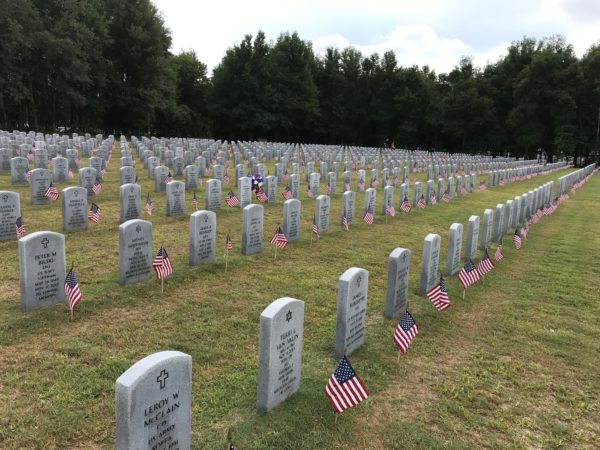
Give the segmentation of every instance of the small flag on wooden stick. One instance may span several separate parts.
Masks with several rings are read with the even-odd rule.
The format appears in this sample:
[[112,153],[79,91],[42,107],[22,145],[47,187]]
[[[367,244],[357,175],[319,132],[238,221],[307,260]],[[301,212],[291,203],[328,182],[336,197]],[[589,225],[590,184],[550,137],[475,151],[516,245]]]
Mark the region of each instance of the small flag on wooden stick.
[[75,308],[77,304],[81,301],[82,295],[79,284],[75,276],[74,271],[74,267],[73,262],[71,268],[65,279],[64,288],[65,292],[67,296],[67,302],[70,313],[71,318],[73,317],[73,313]]

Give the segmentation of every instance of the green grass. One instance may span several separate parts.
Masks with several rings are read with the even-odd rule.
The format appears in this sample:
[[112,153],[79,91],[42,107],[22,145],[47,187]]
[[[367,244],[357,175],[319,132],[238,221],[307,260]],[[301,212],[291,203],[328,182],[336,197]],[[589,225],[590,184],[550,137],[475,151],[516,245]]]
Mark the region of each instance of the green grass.
[[[223,448],[229,427],[240,449],[345,448],[592,448],[600,446],[600,379],[597,368],[600,354],[600,291],[596,256],[600,250],[599,224],[600,177],[594,177],[554,214],[533,227],[520,252],[506,244],[505,258],[487,278],[470,289],[463,301],[457,277],[447,279],[453,307],[441,314],[417,294],[423,238],[430,232],[442,235],[442,265],[445,261],[448,228],[455,222],[466,224],[468,217],[562,175],[564,171],[492,189],[386,221],[378,210],[374,227],[360,223],[364,195],[357,193],[356,224],[349,233],[340,229],[341,193],[333,197],[329,232],[310,245],[310,229],[315,201],[302,198],[303,239],[278,252],[277,261],[268,241],[282,216],[282,205],[265,206],[265,247],[260,256],[240,256],[241,210],[217,212],[218,254],[222,256],[225,234],[230,231],[235,245],[226,274],[222,258],[212,265],[187,266],[188,218],[168,218],[164,216],[165,194],[152,194],[156,211],[152,218],[155,250],[163,243],[174,262],[175,274],[166,281],[163,295],[156,280],[124,287],[118,285],[118,148],[98,202],[102,210],[102,222],[83,232],[66,234],[67,262],[74,261],[84,296],[72,324],[63,305],[24,314],[20,312],[17,242],[0,242],[2,283],[0,294],[0,401],[5,410],[0,419],[0,448],[114,448],[114,381],[135,361],[156,351],[175,349],[191,354],[193,359],[193,448]],[[255,412],[259,314],[270,302],[285,295],[305,301],[305,335],[301,390],[269,414]],[[349,358],[372,393],[367,401],[335,419],[322,390],[337,362],[333,356],[338,278],[351,265],[369,269],[368,325],[366,343]],[[396,246],[412,249],[409,307],[422,330],[398,365],[391,335],[396,322],[383,318],[388,255]],[[21,193],[22,212],[28,232],[47,229],[60,232],[60,203],[31,207],[27,187],[12,187],[7,174],[1,174],[0,187]],[[152,188],[142,173],[142,196]],[[203,206],[204,191],[198,194]]]

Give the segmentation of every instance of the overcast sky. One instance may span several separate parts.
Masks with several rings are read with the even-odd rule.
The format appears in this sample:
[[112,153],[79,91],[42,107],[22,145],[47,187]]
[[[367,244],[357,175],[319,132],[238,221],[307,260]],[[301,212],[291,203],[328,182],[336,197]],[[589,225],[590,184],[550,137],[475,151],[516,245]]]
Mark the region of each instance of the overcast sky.
[[172,51],[194,50],[200,60],[208,66],[209,72],[219,64],[227,49],[240,42],[246,34],[255,35],[259,29],[264,31],[269,41],[275,41],[282,31],[297,31],[302,39],[312,41],[314,51],[320,55],[329,47],[344,48],[350,46],[357,48],[365,55],[393,50],[401,66],[427,65],[439,72],[447,72],[453,68],[462,56],[471,56],[479,67],[505,54],[509,44],[526,36],[539,39],[555,34],[562,34],[581,57],[592,44],[600,41],[600,0],[507,0],[501,1],[469,0],[298,0],[212,1],[182,0],[152,0],[159,10],[172,34]]

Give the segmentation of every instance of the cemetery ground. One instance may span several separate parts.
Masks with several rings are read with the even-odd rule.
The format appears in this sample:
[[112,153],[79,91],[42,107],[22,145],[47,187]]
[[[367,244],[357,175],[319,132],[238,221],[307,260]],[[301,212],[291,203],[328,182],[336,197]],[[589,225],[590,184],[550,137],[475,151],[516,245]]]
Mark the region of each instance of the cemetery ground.
[[[264,250],[256,256],[240,255],[242,210],[224,208],[217,213],[217,253],[222,255],[227,231],[235,242],[226,273],[222,257],[213,264],[188,266],[188,216],[165,217],[165,193],[153,193],[150,181],[141,176],[142,200],[150,190],[155,214],[141,217],[153,223],[154,254],[162,244],[173,260],[174,274],[166,280],[164,294],[157,279],[120,287],[118,272],[118,169],[115,161],[105,177],[103,193],[95,200],[102,209],[101,224],[89,224],[87,231],[66,233],[67,267],[73,262],[84,296],[71,323],[64,304],[25,314],[19,310],[19,278],[17,242],[0,242],[2,280],[0,294],[0,400],[4,411],[0,418],[0,448],[115,448],[115,380],[136,361],[154,352],[177,349],[193,357],[192,448],[224,449],[229,428],[239,449],[354,448],[592,448],[600,446],[600,303],[599,266],[600,176],[594,176],[553,214],[536,224],[518,252],[506,235],[504,258],[486,278],[469,289],[464,300],[457,276],[446,278],[452,307],[440,314],[426,298],[417,296],[423,238],[430,232],[442,236],[441,256],[446,254],[448,229],[453,222],[466,224],[468,218],[568,172],[564,171],[492,188],[425,209],[387,219],[380,215],[381,188],[374,226],[362,223],[363,194],[358,192],[355,225],[345,232],[339,225],[341,193],[332,196],[330,231],[309,243],[315,201],[302,196],[302,239],[277,252],[267,244],[282,216],[282,198],[274,205],[265,205]],[[304,343],[301,390],[269,413],[256,412],[259,315],[275,299],[287,296],[305,301]],[[349,359],[371,393],[369,399],[336,418],[322,390],[338,362],[334,355],[338,278],[352,265],[369,270],[369,281],[366,342]],[[408,352],[398,359],[391,335],[398,321],[384,318],[388,255],[397,246],[411,249],[409,309],[421,329]],[[47,230],[61,232],[60,201],[47,206],[30,206],[28,187],[10,186],[21,195],[22,214],[29,232]],[[191,212],[191,193],[186,192],[186,209]],[[8,187],[11,180],[3,173],[0,185]]]

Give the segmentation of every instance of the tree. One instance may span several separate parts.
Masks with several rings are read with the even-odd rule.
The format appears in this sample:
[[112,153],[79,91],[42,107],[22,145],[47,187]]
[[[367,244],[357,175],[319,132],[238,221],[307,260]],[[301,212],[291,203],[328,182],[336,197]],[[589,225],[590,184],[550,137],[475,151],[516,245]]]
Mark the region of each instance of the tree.
[[285,33],[280,35],[268,56],[270,72],[269,80],[273,94],[271,109],[276,114],[272,132],[275,139],[280,140],[285,139],[295,141],[306,140],[313,137],[319,114],[319,105],[317,89],[314,79],[316,68],[315,60],[311,44],[301,40],[297,33]]
[[484,80],[480,71],[475,68],[470,58],[462,58],[459,64],[447,75],[440,75],[440,81],[444,86],[443,90],[444,96],[442,104],[443,118],[442,125],[447,145],[465,152],[482,151],[486,142],[482,138],[486,133],[486,129],[494,122],[494,107],[492,99],[482,94]]
[[175,79],[175,94],[171,114],[166,114],[157,121],[157,127],[160,133],[166,135],[189,136],[207,136],[209,132],[208,103],[208,93],[210,85],[207,75],[207,66],[197,59],[195,52],[189,51],[172,56],[169,60]]
[[580,80],[577,62],[572,46],[567,45],[563,37],[556,36],[540,42],[528,65],[523,68],[516,79],[516,86],[514,92],[514,106],[507,117],[507,123],[513,134],[517,146],[529,157],[535,156],[536,150],[541,147],[551,162],[555,153],[572,154],[577,142],[575,121],[576,117],[576,93]]
[[170,35],[157,11],[156,7],[148,0],[139,0],[124,2],[117,0],[105,0],[107,8],[110,12],[109,29],[110,40],[105,52],[111,63],[107,81],[106,100],[108,107],[104,120],[105,129],[129,132],[152,131],[157,111],[171,109],[175,91],[175,83],[174,74],[168,64],[168,50],[171,43]]
[[600,163],[600,42],[590,47],[580,62],[582,79],[581,87],[578,97],[578,120],[583,152],[587,165],[589,162],[590,156],[595,155],[596,162]]

